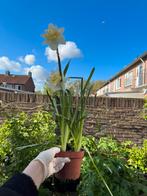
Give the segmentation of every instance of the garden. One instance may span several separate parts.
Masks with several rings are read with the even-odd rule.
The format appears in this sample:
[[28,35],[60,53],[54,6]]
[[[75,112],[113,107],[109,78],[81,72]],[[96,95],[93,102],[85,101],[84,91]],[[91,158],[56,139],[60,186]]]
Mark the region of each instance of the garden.
[[[126,141],[121,143],[109,136],[109,137],[94,138],[93,136],[89,135],[84,136],[84,122],[87,116],[86,103],[88,97],[89,97],[92,87],[90,83],[94,71],[93,67],[87,80],[85,80],[81,77],[66,77],[70,65],[70,61],[64,66],[61,65],[60,54],[58,47],[59,44],[64,44],[63,29],[58,29],[55,25],[50,25],[43,36],[45,38],[45,42],[56,52],[57,57],[60,80],[52,92],[46,87],[46,92],[49,98],[50,111],[40,111],[30,114],[23,112],[8,115],[6,119],[0,126],[0,184],[2,184],[11,176],[15,173],[23,170],[32,159],[37,156],[39,152],[54,146],[60,147],[61,151],[57,156],[69,157],[72,160],[63,169],[61,173],[60,172],[48,178],[42,185],[39,191],[39,195],[75,195],[88,196],[107,195],[116,196],[147,195],[147,140],[144,141],[142,146],[138,146],[130,141]],[[79,92],[76,97],[67,84],[70,79],[74,79],[79,80]],[[147,103],[145,102],[144,111],[146,111]],[[74,163],[78,164],[78,168],[75,169]],[[143,117],[147,120],[146,112]]]
[[[144,140],[143,146],[139,147],[129,141],[120,143],[110,137],[104,137],[97,139],[91,136],[83,136],[82,143],[82,147],[85,151],[85,155],[82,162],[80,182],[77,188],[77,194],[82,196],[97,195],[118,195],[122,196],[141,195],[147,195],[147,140]],[[56,134],[56,124],[51,114],[45,111],[39,111],[31,115],[23,112],[8,117],[0,127],[0,139],[1,143],[0,148],[0,183],[2,184],[11,176],[18,171],[22,171],[31,160],[41,151],[54,146],[58,146],[60,141]],[[56,190],[53,184],[54,176],[52,176],[44,183],[40,189],[40,195],[55,195]]]

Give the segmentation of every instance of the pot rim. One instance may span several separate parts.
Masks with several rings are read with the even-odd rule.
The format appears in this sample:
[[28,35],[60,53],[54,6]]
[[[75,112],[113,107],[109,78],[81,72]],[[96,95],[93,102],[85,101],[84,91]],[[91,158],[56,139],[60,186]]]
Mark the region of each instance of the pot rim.
[[55,157],[67,157],[77,159],[82,159],[84,156],[84,151],[82,150],[77,152],[75,151],[62,151],[56,154]]

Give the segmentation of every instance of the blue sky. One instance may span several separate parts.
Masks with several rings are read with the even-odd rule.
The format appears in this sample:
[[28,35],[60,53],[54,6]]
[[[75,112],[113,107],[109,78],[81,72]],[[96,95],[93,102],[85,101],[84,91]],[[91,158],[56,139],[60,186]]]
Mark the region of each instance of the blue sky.
[[[41,35],[50,23],[56,24],[57,26],[66,28],[64,34],[67,41],[73,42],[82,55],[75,55],[75,57],[82,56],[79,58],[73,58],[71,64],[69,71],[69,75],[87,77],[93,65],[96,69],[92,80],[107,80],[142,53],[147,50],[147,0],[62,0],[58,0],[54,1],[48,0],[0,0],[0,73],[4,73],[6,68],[10,68],[12,73],[22,74],[26,71],[31,70],[34,72],[35,80],[37,87],[41,88],[44,79],[49,72],[56,69],[56,64],[53,60],[48,62],[45,50],[47,46],[43,44],[43,39]],[[25,57],[30,54],[35,56],[35,60],[30,61],[32,56],[27,56],[30,63],[26,61]],[[17,65],[20,69],[15,69]],[[66,61],[66,58],[63,62],[63,65]]]

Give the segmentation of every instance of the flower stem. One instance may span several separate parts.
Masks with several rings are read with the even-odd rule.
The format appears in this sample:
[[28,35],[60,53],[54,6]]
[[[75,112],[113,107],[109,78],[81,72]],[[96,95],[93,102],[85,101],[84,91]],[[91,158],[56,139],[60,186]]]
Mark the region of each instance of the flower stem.
[[57,55],[58,63],[60,78],[61,76],[61,82],[63,80],[62,76],[62,72],[61,63],[59,52],[58,47],[56,51]]

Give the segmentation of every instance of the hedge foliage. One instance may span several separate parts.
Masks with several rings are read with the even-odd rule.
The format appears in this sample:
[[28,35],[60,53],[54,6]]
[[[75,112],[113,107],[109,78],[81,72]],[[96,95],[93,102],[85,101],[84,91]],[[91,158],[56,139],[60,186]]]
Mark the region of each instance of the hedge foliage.
[[[112,195],[109,193],[111,192],[113,196],[133,196],[131,195],[137,196],[142,194],[147,196],[147,181],[144,175],[147,170],[147,140],[144,141],[144,145],[142,147],[138,147],[134,145],[130,141],[124,142],[120,144],[115,140],[111,138],[105,137],[99,139],[101,140],[97,140],[91,136],[89,137],[85,137],[83,141],[83,148],[87,147],[86,148],[91,155],[91,159],[87,153],[83,160],[82,169],[82,179],[79,188],[79,195],[84,196],[93,196],[98,195],[103,196]],[[104,183],[104,180],[110,190],[109,192]]]
[[1,142],[0,149],[0,183],[4,183],[2,182],[10,176],[14,173],[18,171],[22,171],[26,166],[40,151],[48,148],[55,145],[56,143],[56,136],[55,131],[56,125],[52,118],[51,114],[47,112],[43,111],[40,111],[29,115],[26,113],[22,112],[10,117],[7,119],[5,121],[0,127],[0,144]]

